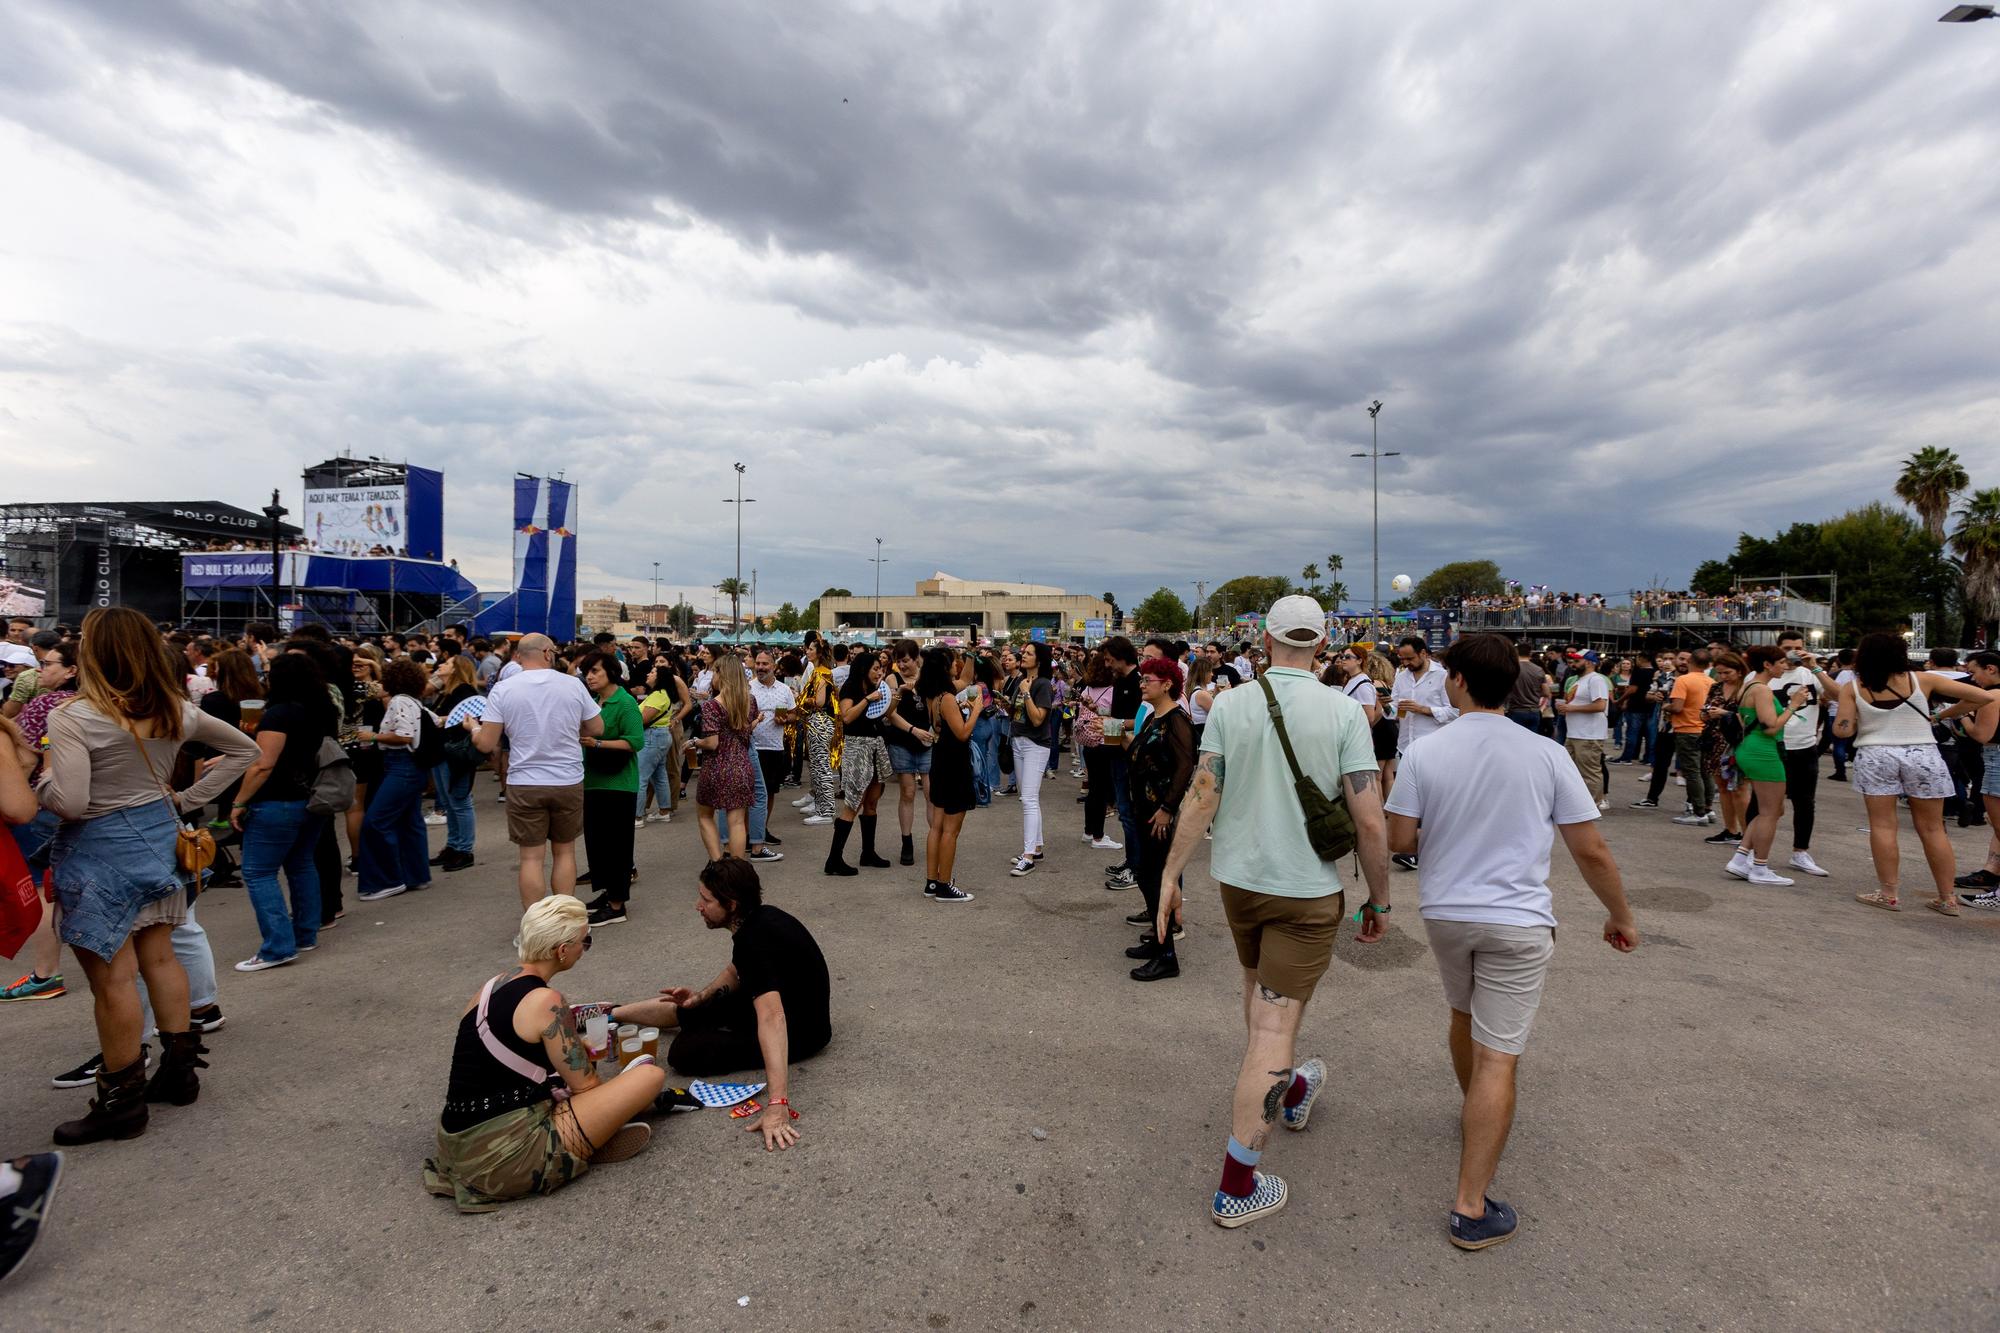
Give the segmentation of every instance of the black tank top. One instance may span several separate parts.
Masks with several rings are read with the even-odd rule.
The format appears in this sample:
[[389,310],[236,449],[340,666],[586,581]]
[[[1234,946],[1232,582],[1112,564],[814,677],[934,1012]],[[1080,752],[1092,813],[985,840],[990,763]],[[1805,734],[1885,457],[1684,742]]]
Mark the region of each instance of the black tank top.
[[[445,1106],[439,1122],[446,1133],[456,1133],[504,1113],[551,1099],[552,1081],[532,1082],[501,1064],[489,1053],[477,1030],[477,1004],[461,1018],[456,1038]],[[554,1074],[542,1041],[519,1039],[513,1027],[514,1014],[524,996],[548,984],[532,972],[494,987],[488,1007],[488,1026],[500,1043],[526,1060]]]

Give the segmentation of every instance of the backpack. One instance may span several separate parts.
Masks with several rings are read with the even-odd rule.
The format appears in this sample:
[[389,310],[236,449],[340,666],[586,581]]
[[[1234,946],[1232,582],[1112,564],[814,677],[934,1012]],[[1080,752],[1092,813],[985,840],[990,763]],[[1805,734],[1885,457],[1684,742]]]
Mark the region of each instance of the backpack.
[[306,808],[309,814],[324,816],[341,815],[353,807],[356,791],[356,781],[351,757],[338,741],[330,737],[322,741],[318,754],[318,769],[310,787]]
[[442,760],[453,774],[457,774],[477,770],[485,759],[474,744],[471,735],[461,726],[449,728],[441,743]]
[[443,762],[445,755],[443,730],[428,709],[420,708],[419,736],[412,750],[414,761],[419,768],[431,770]]

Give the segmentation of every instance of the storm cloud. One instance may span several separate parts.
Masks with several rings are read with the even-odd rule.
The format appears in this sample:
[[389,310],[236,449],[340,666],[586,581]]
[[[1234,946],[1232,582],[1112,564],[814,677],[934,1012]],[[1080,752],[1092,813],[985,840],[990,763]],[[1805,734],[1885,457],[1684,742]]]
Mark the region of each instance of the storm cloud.
[[584,593],[650,597],[652,564],[692,597],[733,570],[732,460],[750,465],[745,548],[766,606],[868,581],[875,536],[886,539],[888,587],[939,569],[1140,595],[1346,555],[1350,586],[1366,587],[1368,400],[1382,397],[1385,576],[1490,556],[1523,581],[1610,592],[1684,577],[1743,528],[1762,531],[1885,496],[1899,455],[1927,443],[1956,447],[1986,485],[1995,466],[1996,137],[2000,25],[1939,26],[1933,6],[1838,2],[1756,9],[1720,0],[1625,12],[1554,3],[1236,6],[1179,4],[754,6],[171,0],[10,0],[10,59],[1,63],[0,428],[19,500],[200,490],[245,504],[333,450],[406,458],[447,472],[447,543],[485,587],[506,579],[505,484],[514,471],[562,471],[582,486]]

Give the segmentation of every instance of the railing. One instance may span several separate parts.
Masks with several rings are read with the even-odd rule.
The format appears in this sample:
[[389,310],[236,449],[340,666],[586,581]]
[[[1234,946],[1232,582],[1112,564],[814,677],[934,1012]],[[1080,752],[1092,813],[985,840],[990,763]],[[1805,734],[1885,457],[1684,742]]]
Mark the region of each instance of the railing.
[[1653,606],[1639,605],[1633,612],[1633,622],[1644,625],[1713,624],[1786,624],[1804,627],[1832,627],[1833,609],[1828,604],[1786,597],[1771,599],[1757,599],[1745,604],[1732,598],[1694,599]]
[[1502,610],[1461,610],[1457,623],[1460,631],[1551,629],[1565,629],[1588,633],[1631,634],[1633,618],[1629,610],[1570,606],[1562,607],[1513,608]]

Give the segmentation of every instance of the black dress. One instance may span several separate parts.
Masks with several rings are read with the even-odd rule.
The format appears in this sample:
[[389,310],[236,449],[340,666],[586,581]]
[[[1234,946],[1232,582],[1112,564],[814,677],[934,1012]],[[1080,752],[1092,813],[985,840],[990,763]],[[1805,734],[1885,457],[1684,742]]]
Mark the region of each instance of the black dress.
[[[976,805],[970,741],[956,738],[947,721],[938,720],[933,723],[936,731],[929,785],[929,800],[931,807],[943,814],[965,813]],[[958,705],[953,698],[946,706],[957,709]]]

